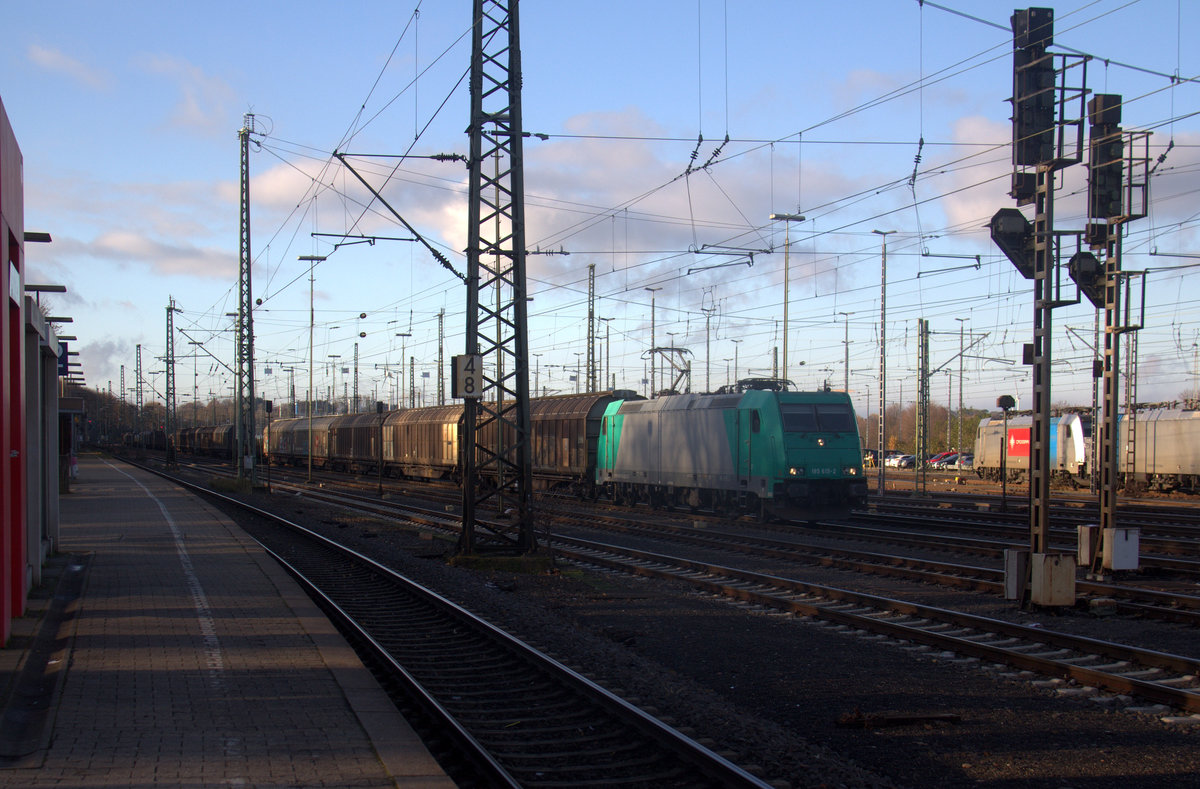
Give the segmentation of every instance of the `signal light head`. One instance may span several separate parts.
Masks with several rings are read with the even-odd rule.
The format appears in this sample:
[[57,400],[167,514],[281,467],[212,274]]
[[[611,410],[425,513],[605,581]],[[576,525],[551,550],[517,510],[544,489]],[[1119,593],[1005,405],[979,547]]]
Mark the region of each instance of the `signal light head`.
[[1033,228],[1031,224],[1017,208],[1002,208],[994,215],[989,224],[990,234],[993,241],[1026,279],[1032,279],[1034,275],[1033,248]]
[[1093,304],[1097,308],[1105,307],[1105,278],[1102,266],[1094,255],[1085,251],[1081,251],[1074,254],[1068,262],[1068,273],[1079,289]]

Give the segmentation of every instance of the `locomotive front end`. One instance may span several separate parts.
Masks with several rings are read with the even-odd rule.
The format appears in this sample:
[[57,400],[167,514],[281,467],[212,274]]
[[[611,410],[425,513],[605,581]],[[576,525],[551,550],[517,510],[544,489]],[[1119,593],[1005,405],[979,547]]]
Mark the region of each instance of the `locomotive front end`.
[[778,393],[782,431],[783,465],[774,484],[775,509],[781,513],[800,518],[835,517],[864,502],[867,495],[867,485],[862,464],[862,453],[856,418],[848,394],[837,392]]

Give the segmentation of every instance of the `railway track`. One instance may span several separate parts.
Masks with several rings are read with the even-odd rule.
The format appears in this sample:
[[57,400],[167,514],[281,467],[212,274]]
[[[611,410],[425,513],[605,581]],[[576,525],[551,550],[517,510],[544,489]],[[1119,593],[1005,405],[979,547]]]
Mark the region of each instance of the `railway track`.
[[[998,595],[1004,592],[1004,573],[1002,569],[837,547],[804,541],[805,530],[790,536],[785,540],[776,540],[762,535],[727,531],[707,525],[703,529],[655,522],[651,527],[642,519],[587,515],[589,526],[657,539],[667,538],[692,545],[830,567],[958,588],[975,590]],[[1113,600],[1111,605],[1117,612],[1200,626],[1200,596],[1174,592],[1169,593],[1122,584],[1081,581],[1075,585],[1080,594]],[[913,542],[928,549],[932,545],[925,540]]]
[[942,650],[1052,678],[1076,681],[1080,686],[1132,696],[1191,714],[1200,714],[1200,660],[1016,624],[868,594],[583,540],[555,538],[557,554],[585,565],[685,583],[697,589],[767,609],[808,617],[849,630],[880,635],[908,644]]
[[[441,744],[430,746],[455,763],[465,785],[528,787],[592,786],[699,787],[767,787],[762,781],[574,671],[442,597],[366,557],[273,514],[222,496],[223,503],[251,512],[255,518],[241,525],[290,571],[346,633],[402,705],[419,707]],[[218,495],[191,485],[205,495]]]
[[[870,510],[878,514],[930,516],[942,518],[960,516],[967,513],[980,524],[991,524],[1028,528],[1027,501],[1011,502],[1006,510],[1001,510],[999,498],[975,496],[901,498],[891,497],[872,499]],[[1188,502],[1169,506],[1125,503],[1117,507],[1118,524],[1140,527],[1144,535],[1168,541],[1177,540],[1194,548],[1200,541],[1200,509]],[[1051,507],[1052,526],[1070,532],[1080,523],[1095,523],[1100,519],[1095,500],[1071,500],[1055,498]]]
[[[672,525],[666,518],[656,518],[652,526],[642,517],[630,517],[618,509],[602,515],[590,510],[583,517],[573,516],[573,505],[543,497],[543,510],[574,524],[586,520],[589,527],[655,538],[669,536],[676,542],[896,578],[994,594],[1003,593],[1004,574],[1002,569],[942,560],[906,556],[807,542],[804,537],[821,535],[843,541],[849,538],[866,542],[904,545],[919,550],[954,550],[1001,561],[1005,548],[1022,547],[1023,542],[947,534],[941,531],[907,530],[879,524],[882,518],[898,518],[902,523],[926,525],[935,516],[970,533],[993,534],[995,528],[963,520],[965,512],[933,507],[923,516],[910,515],[864,515],[866,526],[843,522],[821,526],[785,527],[786,540],[773,540],[764,536],[723,530],[724,519],[690,515],[689,525]],[[1129,581],[1123,583],[1079,580],[1075,588],[1082,595],[1100,599],[1107,610],[1120,614],[1200,626],[1200,597],[1181,589],[1166,591]],[[288,490],[303,492],[329,502],[365,509],[388,517],[395,514],[394,507],[371,496],[344,492],[344,488],[365,493],[376,488],[376,482],[339,477],[337,491],[312,489],[299,484],[300,475],[291,475],[297,484],[279,481]],[[456,521],[435,508],[456,500],[445,496],[446,491],[433,490],[428,508],[405,507],[405,516],[448,533],[454,533]],[[1200,572],[1200,564],[1190,559],[1151,557],[1151,566],[1186,576]],[[910,514],[915,504],[902,499],[900,509]],[[692,527],[692,521],[705,523],[703,532]],[[1161,584],[1161,579],[1150,578],[1146,583]],[[1073,547],[1063,542],[1063,550]]]
[[[1086,693],[1085,687],[1141,698],[1167,709],[1200,714],[1200,660],[1034,627],[843,589],[592,541],[555,535],[551,544],[557,556],[587,566],[680,582],[702,591],[768,609],[805,616],[849,630],[885,636],[906,643],[952,653],[1048,678],[1045,682],[1074,681],[1079,687],[1062,687],[1063,693]],[[691,534],[689,540],[729,550],[740,538],[729,534]],[[355,507],[356,495],[325,493],[322,500]],[[956,566],[942,564],[938,570],[920,572],[919,579],[928,581],[930,572],[949,578],[957,572]],[[990,580],[959,578],[956,583],[1001,587],[1002,574]],[[452,529],[449,520],[438,518],[437,512],[425,512],[423,517],[444,520],[440,527]],[[782,553],[792,559],[794,546],[783,544]],[[370,510],[380,512],[378,502],[369,503]],[[687,530],[679,528],[672,537]]]
[[[1028,528],[1025,524],[980,522],[973,513],[969,516],[961,511],[930,509],[921,513],[887,514],[860,513],[825,530],[830,533],[856,534],[882,541],[902,542],[907,540],[926,541],[934,537],[948,546],[979,553],[1000,555],[1005,548],[1026,546],[1028,539]],[[1190,576],[1200,576],[1200,531],[1193,530],[1191,536],[1171,538],[1143,535],[1140,541],[1142,566]],[[1051,528],[1052,549],[1074,554],[1078,535],[1073,526],[1069,528],[1061,524]]]
[[[766,609],[783,610],[861,632],[868,632],[1052,678],[1048,682],[1075,681],[1083,687],[1136,696],[1170,708],[1195,714],[1200,711],[1200,664],[1189,658],[916,604],[706,563],[583,540],[554,537],[554,549],[559,556],[587,565],[681,581],[707,592],[746,601]],[[997,570],[860,552],[848,552],[756,537],[753,541],[706,527],[702,532],[684,527],[665,528],[656,522],[653,530],[641,530],[660,539],[669,531],[671,538],[726,551],[732,550],[871,572],[896,574],[907,578],[994,591],[1002,585],[1002,573]],[[1125,604],[1139,613],[1194,623],[1200,600],[1181,600],[1178,595],[1133,592],[1114,585],[1084,584],[1084,592],[1127,598]],[[323,492],[318,494],[323,500],[396,518],[396,505],[345,493]],[[404,518],[423,518],[429,527],[453,533],[456,519],[428,509],[415,513],[406,506]]]

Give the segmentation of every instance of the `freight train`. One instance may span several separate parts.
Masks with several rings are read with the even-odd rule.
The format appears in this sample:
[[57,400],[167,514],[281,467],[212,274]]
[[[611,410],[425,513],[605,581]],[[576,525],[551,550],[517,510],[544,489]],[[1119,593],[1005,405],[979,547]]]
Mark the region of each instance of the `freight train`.
[[186,454],[195,454],[213,457],[228,458],[233,456],[235,439],[233,425],[227,424],[216,426],[202,426],[183,428],[175,432],[175,445],[178,452]]
[[[263,430],[263,445],[272,464],[306,466],[311,462],[314,468],[356,473],[377,473],[400,478],[461,480],[463,465],[463,404],[458,404],[366,414],[314,417],[311,422],[306,418],[274,420]],[[560,488],[585,496],[594,488],[595,440],[605,405],[632,393],[612,392],[536,399],[530,402],[532,472],[538,489]],[[477,443],[494,446],[496,422],[477,434]]]
[[[530,401],[531,462],[535,488],[564,490],[586,497],[605,495],[615,501],[667,507],[704,508],[755,515],[808,518],[836,516],[865,501],[867,490],[856,418],[848,395],[840,392],[795,392],[774,379],[748,379],[717,395],[670,395],[647,401],[629,390],[539,398]],[[365,414],[273,420],[263,428],[259,449],[273,465],[308,466],[316,468],[408,478],[462,480],[463,404]],[[181,452],[231,456],[231,429],[226,426],[200,429],[176,439]],[[477,441],[494,446],[496,436],[485,429]]]
[[[1200,409],[1172,407],[1145,409],[1119,418],[1118,467],[1120,485],[1135,484],[1158,490],[1197,490],[1200,486]],[[1069,414],[1051,420],[1050,466],[1053,476],[1065,481],[1085,482],[1095,470],[1090,468],[1092,433],[1089,417]],[[1001,477],[1001,449],[1004,431],[1002,418],[982,421],[978,429],[975,447],[975,471],[983,478],[997,480]],[[1029,467],[1031,417],[1009,418],[1007,442],[1007,471],[1010,479],[1024,479]]]

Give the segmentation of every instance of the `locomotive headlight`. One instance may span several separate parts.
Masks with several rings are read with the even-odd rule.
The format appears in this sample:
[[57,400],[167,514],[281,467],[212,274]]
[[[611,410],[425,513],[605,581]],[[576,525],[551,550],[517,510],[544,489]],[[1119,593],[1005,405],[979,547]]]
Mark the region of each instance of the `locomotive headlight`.
[[818,438],[817,441],[818,446],[823,447],[824,447],[825,443],[824,439],[822,438]]
[[843,468],[843,474],[847,476],[857,476],[858,468],[854,466],[848,466]]
[[789,467],[789,475],[794,477],[799,476],[805,476],[805,469],[801,467]]

